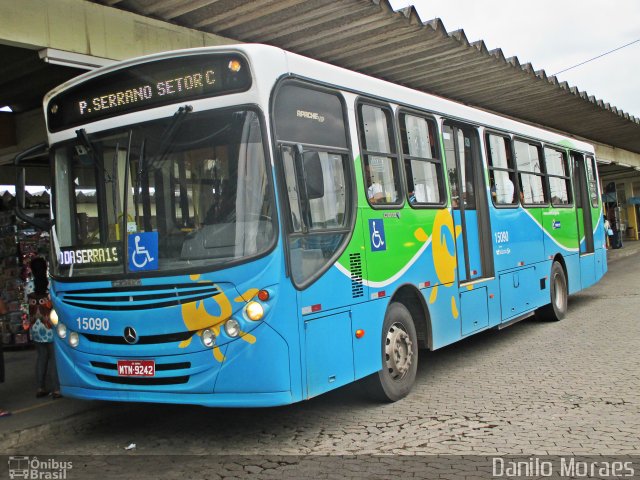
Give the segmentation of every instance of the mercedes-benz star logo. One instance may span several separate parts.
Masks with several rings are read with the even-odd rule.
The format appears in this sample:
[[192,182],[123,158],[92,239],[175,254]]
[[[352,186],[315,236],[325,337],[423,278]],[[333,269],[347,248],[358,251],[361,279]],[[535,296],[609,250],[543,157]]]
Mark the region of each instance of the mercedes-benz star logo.
[[134,344],[137,342],[138,338],[137,334],[134,328],[129,326],[127,326],[124,331],[124,337],[125,341],[129,344]]

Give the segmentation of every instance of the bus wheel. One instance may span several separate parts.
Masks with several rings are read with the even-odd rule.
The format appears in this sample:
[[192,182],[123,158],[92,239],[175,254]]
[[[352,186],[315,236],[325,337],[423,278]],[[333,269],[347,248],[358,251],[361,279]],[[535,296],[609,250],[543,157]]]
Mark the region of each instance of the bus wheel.
[[411,315],[408,310],[403,304],[395,302],[389,305],[385,317],[382,330],[382,363],[383,367],[380,371],[369,376],[364,379],[364,385],[367,392],[371,397],[384,402],[394,402],[406,396],[410,391],[415,381],[418,359],[418,347],[416,330]]
[[552,265],[550,279],[550,303],[536,310],[536,317],[541,320],[550,321],[557,321],[563,319],[566,314],[568,306],[568,292],[566,276],[562,267],[559,262],[554,262]]

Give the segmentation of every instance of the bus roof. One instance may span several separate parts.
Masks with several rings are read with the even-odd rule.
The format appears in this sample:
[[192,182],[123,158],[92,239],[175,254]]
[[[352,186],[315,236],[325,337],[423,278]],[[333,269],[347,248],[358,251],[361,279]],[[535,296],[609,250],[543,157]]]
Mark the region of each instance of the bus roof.
[[581,151],[594,153],[593,145],[569,136],[492,113],[434,95],[412,89],[286,51],[276,47],[260,44],[238,44],[170,51],[130,59],[93,70],[77,77],[57,87],[45,95],[44,102],[45,113],[49,101],[56,95],[93,78],[132,66],[164,59],[207,53],[218,53],[231,52],[242,53],[248,58],[258,83],[262,85],[264,93],[268,94],[277,80],[286,75],[298,77],[353,93],[423,110],[446,117],[526,137],[573,148]]

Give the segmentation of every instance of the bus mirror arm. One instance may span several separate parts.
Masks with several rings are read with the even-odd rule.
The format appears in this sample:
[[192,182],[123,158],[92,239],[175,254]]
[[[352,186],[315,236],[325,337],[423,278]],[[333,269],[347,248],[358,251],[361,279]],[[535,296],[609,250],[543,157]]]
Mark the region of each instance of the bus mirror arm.
[[38,154],[45,152],[48,146],[45,142],[34,146],[20,153],[15,157],[14,164],[17,168],[16,185],[16,198],[15,213],[18,218],[41,230],[46,231],[50,230],[52,223],[50,220],[45,220],[36,218],[27,214],[25,206],[25,186],[26,182],[25,175],[25,168],[22,164],[24,160]]

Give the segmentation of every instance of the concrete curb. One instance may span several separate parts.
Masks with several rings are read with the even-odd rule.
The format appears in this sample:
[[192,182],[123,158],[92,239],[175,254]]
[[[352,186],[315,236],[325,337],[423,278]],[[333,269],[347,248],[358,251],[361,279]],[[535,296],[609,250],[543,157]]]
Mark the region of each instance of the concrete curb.
[[619,249],[615,249],[607,250],[607,262],[615,262],[619,260],[630,256],[636,254],[640,252],[640,241],[628,241],[622,245],[623,247]]
[[0,454],[11,454],[16,453],[25,445],[36,442],[46,437],[54,436],[63,432],[68,433],[70,430],[76,433],[84,432],[100,425],[109,423],[114,416],[121,414],[122,406],[118,404],[116,405],[98,408],[93,408],[85,411],[49,421],[49,422],[20,429],[16,429],[0,434]]

